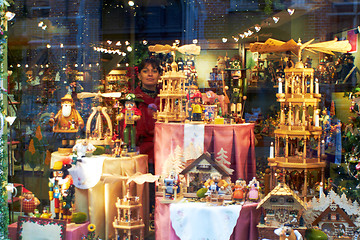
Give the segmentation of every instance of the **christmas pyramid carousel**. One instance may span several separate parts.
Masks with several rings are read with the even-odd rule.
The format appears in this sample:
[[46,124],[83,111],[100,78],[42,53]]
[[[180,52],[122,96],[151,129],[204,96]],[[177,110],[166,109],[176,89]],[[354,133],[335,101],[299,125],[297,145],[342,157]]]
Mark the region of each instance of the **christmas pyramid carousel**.
[[310,68],[305,68],[301,60],[301,54],[303,50],[314,52],[321,52],[333,55],[333,51],[340,52],[345,52],[350,51],[351,47],[348,41],[337,41],[337,39],[331,41],[312,44],[314,39],[303,44],[299,41],[297,44],[293,39],[286,42],[273,39],[269,39],[264,43],[255,43],[250,46],[250,50],[253,52],[265,53],[290,51],[298,56],[298,62],[285,69],[285,79],[279,78],[277,100],[280,104],[280,122],[275,132],[275,136],[274,155],[268,158],[268,164],[272,170],[271,189],[276,186],[277,177],[280,176],[280,181],[285,182],[294,190],[298,192],[305,200],[310,195],[308,188],[312,172],[317,172],[317,176],[321,176],[321,181],[324,182],[324,170],[326,165],[325,161],[321,159],[321,151],[322,129],[319,125],[319,104],[321,100],[321,95],[319,92],[319,84],[314,77],[314,69]]
[[173,57],[173,61],[171,65],[171,71],[166,72],[162,77],[162,88],[159,95],[160,99],[160,109],[156,112],[155,118],[160,122],[184,122],[187,117],[184,108],[183,103],[186,96],[185,85],[188,81],[186,76],[183,71],[178,71],[178,66],[175,60],[175,51],[185,54],[189,54],[200,55],[200,47],[193,44],[186,45],[179,47],[175,44],[173,46],[167,45],[160,45],[158,44],[153,46],[149,46],[149,51],[159,53],[171,53]]

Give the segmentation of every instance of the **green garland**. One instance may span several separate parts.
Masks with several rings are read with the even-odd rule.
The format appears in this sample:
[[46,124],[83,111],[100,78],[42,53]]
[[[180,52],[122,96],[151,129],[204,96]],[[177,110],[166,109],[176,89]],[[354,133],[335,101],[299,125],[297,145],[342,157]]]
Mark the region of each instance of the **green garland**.
[[[8,166],[6,145],[5,142],[7,137],[5,134],[1,136],[0,143],[0,179],[1,183],[0,194],[0,239],[8,239],[8,234],[9,214],[8,207],[6,186],[8,181]],[[1,1],[0,10],[1,17],[0,34],[0,81],[3,82],[7,80],[6,71],[6,64],[7,62],[5,58],[7,49],[7,34],[5,26],[7,20],[5,18],[5,14],[8,4],[9,3],[5,1]],[[2,101],[0,101],[0,116],[4,121],[4,106]],[[3,97],[3,99],[7,99],[5,95],[7,90],[1,89],[0,93]]]
[[[5,142],[6,136],[3,135],[0,141],[0,177],[1,181],[0,196],[0,239],[8,239],[8,234],[9,214],[8,210],[7,193],[6,189],[8,172],[7,154],[5,150]],[[0,107],[1,113],[3,109],[3,107],[2,103]]]

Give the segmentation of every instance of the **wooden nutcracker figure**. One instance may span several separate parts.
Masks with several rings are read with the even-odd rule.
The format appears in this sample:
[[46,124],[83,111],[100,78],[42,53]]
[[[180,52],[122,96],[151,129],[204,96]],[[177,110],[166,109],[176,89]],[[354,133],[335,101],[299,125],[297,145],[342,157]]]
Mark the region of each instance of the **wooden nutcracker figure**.
[[54,201],[55,213],[55,219],[60,219],[66,220],[70,223],[72,212],[71,214],[72,209],[72,205],[74,197],[74,188],[72,176],[69,173],[68,169],[71,168],[71,158],[66,158],[55,162],[50,174],[49,181],[49,200]]
[[136,99],[135,94],[129,93],[125,98],[125,104],[124,108],[116,118],[118,121],[123,120],[124,120],[123,134],[123,141],[129,149],[129,152],[135,152],[136,150],[136,131],[135,122],[141,118],[141,112],[136,106],[135,101],[139,101],[140,100]]

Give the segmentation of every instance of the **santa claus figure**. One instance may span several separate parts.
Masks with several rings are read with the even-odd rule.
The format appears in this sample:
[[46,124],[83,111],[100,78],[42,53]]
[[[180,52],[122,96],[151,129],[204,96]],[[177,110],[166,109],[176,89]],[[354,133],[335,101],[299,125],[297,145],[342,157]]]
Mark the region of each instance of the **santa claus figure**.
[[[53,126],[53,132],[58,133],[76,133],[84,127],[84,122],[78,111],[75,109],[75,105],[72,98],[70,94],[66,94],[61,100],[61,108],[58,113],[54,116],[53,112],[49,121],[50,125]],[[66,138],[64,134],[62,145],[65,146],[68,144],[72,146],[75,144],[75,136],[69,134]],[[69,140],[69,143],[66,141]]]

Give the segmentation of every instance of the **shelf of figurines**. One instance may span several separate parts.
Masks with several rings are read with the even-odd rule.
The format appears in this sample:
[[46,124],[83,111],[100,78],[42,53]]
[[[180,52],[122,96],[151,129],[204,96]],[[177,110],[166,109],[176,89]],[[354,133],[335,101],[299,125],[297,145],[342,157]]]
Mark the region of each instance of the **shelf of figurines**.
[[186,184],[180,182],[177,177],[171,177],[160,180],[157,187],[156,196],[161,198],[162,196],[161,203],[168,204],[180,202],[195,202],[206,203],[210,206],[243,205],[249,203],[258,202],[261,194],[259,191],[259,182],[254,178],[247,184],[245,180],[237,180],[235,184],[231,184],[229,179],[225,180],[218,174],[214,174],[207,180],[201,188],[195,192],[191,192],[190,188],[186,187]]

